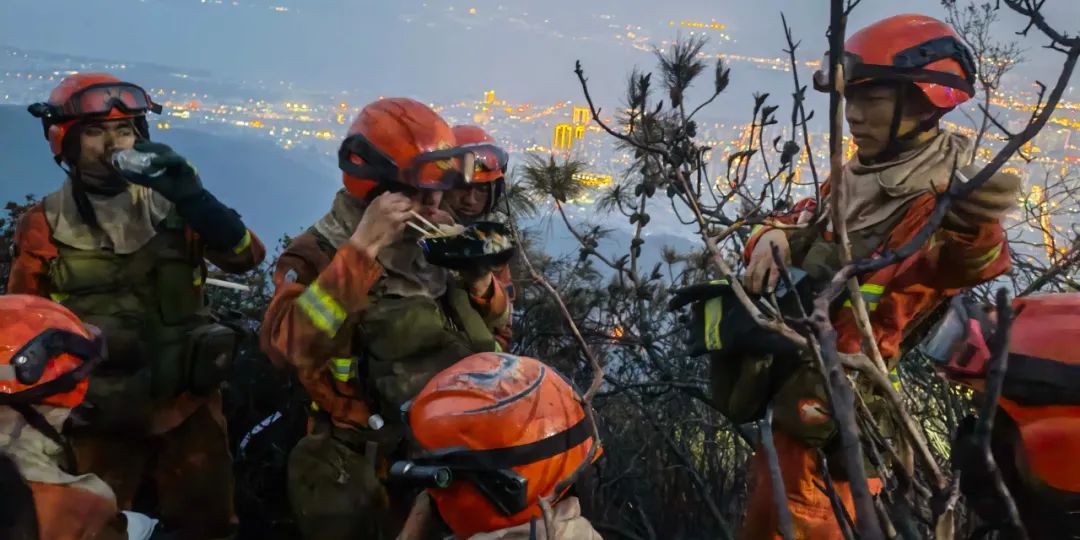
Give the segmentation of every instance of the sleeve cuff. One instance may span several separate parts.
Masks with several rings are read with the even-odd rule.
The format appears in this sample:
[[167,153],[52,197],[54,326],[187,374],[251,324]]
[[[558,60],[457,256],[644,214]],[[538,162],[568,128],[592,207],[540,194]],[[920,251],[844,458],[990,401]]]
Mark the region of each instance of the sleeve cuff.
[[330,263],[297,299],[297,306],[306,315],[313,325],[331,337],[335,336],[350,315],[357,312],[366,304],[370,290],[382,274],[381,265],[350,245],[346,244],[339,249]]

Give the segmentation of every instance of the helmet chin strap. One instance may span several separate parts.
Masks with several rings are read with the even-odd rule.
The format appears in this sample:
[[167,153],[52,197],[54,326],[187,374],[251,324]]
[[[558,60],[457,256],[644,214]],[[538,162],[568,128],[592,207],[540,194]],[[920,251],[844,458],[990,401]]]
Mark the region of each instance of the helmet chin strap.
[[904,112],[904,105],[912,88],[912,84],[902,84],[897,86],[897,93],[891,120],[888,143],[882,151],[873,156],[872,163],[882,163],[895,159],[903,152],[911,149],[913,143],[923,134],[937,127],[939,119],[945,114],[946,110],[938,109],[930,116],[922,120],[908,133],[901,135],[899,132]]
[[[91,227],[100,229],[100,223],[87,194],[92,194],[104,196],[114,196],[123,192],[127,186],[127,181],[115,173],[107,177],[96,175],[89,175],[77,165],[80,159],[81,149],[78,135],[82,128],[82,124],[76,124],[64,139],[62,151],[62,157],[55,158],[57,164],[72,181],[73,189],[73,196],[79,216]],[[139,125],[132,125],[137,130],[141,129]],[[65,161],[69,167],[64,166]],[[97,181],[89,181],[90,178]]]

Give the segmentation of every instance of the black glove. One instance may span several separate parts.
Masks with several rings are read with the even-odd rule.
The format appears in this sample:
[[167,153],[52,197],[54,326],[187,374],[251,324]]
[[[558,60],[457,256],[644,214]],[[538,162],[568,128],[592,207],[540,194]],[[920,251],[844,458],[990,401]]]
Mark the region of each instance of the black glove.
[[175,204],[177,213],[196,231],[210,249],[221,250],[235,249],[243,239],[248,230],[236,212],[220,202],[203,187],[195,167],[186,159],[164,144],[141,140],[135,143],[134,150],[157,154],[150,162],[149,171],[165,170],[162,174],[156,177],[138,174],[125,173],[125,178],[134,183],[148,187]]
[[[714,280],[709,282],[697,284],[673,291],[673,297],[669,304],[669,309],[674,311],[692,303],[690,320],[687,324],[690,334],[687,344],[691,355],[695,356],[718,351],[735,354],[780,354],[795,351],[795,346],[783,337],[760,327],[737,298],[726,280]],[[782,310],[787,315],[794,316],[798,314],[797,300],[806,303],[812,296],[810,292],[810,281],[802,270],[791,268],[790,272],[795,283],[797,295],[789,295],[784,283],[779,284],[775,293]]]
[[146,140],[138,140],[133,147],[136,151],[156,154],[150,163],[149,172],[164,171],[157,176],[124,172],[124,177],[133,183],[148,187],[157,192],[173,203],[179,204],[184,201],[201,194],[204,190],[195,167],[185,158],[174,151],[167,145]]

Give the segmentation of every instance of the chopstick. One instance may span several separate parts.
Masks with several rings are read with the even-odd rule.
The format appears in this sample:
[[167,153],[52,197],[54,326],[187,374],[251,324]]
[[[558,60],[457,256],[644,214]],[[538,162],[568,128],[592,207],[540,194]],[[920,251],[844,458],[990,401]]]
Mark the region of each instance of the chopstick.
[[441,234],[441,229],[437,226],[431,222],[426,219],[415,211],[410,210],[410,214],[417,219],[426,226],[433,232],[436,234]]
[[412,222],[406,222],[406,225],[411,227],[426,237],[431,235],[431,232],[423,228]]

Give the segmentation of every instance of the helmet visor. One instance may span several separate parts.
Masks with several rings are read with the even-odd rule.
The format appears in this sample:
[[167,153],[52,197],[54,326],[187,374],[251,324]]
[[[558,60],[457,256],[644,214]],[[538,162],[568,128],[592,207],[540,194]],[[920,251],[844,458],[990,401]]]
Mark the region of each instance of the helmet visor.
[[61,117],[72,117],[106,115],[116,108],[128,114],[145,114],[149,112],[161,113],[161,106],[153,102],[147,93],[139,86],[128,83],[105,83],[89,86],[73,94],[69,100],[58,106]]
[[422,153],[415,158],[409,167],[401,171],[401,180],[407,184],[419,189],[445,191],[454,187],[461,177],[467,177],[467,182],[471,182],[476,159],[475,154],[460,147],[445,149]]
[[[975,64],[970,52],[958,39],[949,36],[932,40],[894,54],[891,65],[884,65],[864,63],[861,56],[845,50],[840,60],[846,85],[851,85],[870,81],[926,83],[938,84],[973,95]],[[826,92],[832,88],[829,78],[829,53],[826,52],[821,63],[821,68],[813,74],[813,83],[816,90]],[[936,62],[947,59],[955,60],[961,67],[964,76],[928,67]]]
[[[816,90],[823,92],[829,92],[832,86],[829,78],[830,68],[830,55],[827,51],[823,56],[819,68],[813,75],[813,83]],[[840,60],[843,76],[847,78],[847,82],[851,81],[851,75],[861,63],[861,58],[857,55],[845,50]]]
[[[509,157],[506,151],[496,145],[488,143],[480,143],[476,144],[464,145],[460,147],[472,153],[474,162],[472,180],[464,183],[485,183],[494,181],[504,176],[508,168]],[[464,182],[464,174],[461,178]]]

